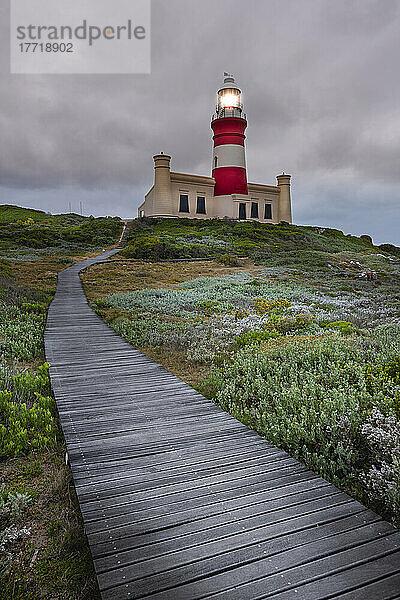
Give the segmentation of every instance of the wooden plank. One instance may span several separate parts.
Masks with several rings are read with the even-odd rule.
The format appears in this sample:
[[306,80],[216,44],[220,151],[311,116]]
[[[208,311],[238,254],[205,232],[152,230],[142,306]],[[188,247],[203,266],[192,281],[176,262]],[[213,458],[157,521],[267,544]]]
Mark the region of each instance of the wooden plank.
[[[320,537],[321,531],[312,542],[300,543],[308,536],[297,536],[297,545],[287,548],[288,543],[286,538],[280,539],[280,544],[267,541],[260,545],[254,545],[238,551],[216,556],[198,562],[171,569],[171,560],[169,556],[155,566],[153,562],[149,569],[160,569],[159,573],[147,575],[143,562],[136,566],[136,572],[128,567],[119,570],[112,578],[106,573],[99,576],[100,589],[111,588],[121,582],[121,575],[125,576],[125,582],[134,581],[132,588],[136,596],[147,595],[152,592],[157,594],[153,598],[173,599],[177,597],[185,597],[194,600],[215,592],[219,589],[226,590],[221,597],[229,597],[228,594],[233,593],[231,597],[252,599],[272,592],[276,598],[276,591],[285,586],[295,587],[296,576],[302,578],[302,567],[298,566],[300,561],[302,565],[322,559],[318,558],[325,553],[329,553],[329,564],[341,565],[345,559],[358,560],[366,556],[375,558],[375,553],[384,552],[391,547],[391,539],[381,535],[377,539],[379,527],[367,527],[339,532],[332,536]],[[245,585],[237,592],[231,589],[254,577],[258,577],[263,572],[262,584],[257,581],[252,585]],[[118,586],[108,597],[118,598]],[[314,585],[314,598],[318,597],[318,585]],[[203,572],[209,574],[207,578],[199,577]],[[171,592],[159,593],[159,591],[171,588]],[[256,595],[262,585],[261,595]],[[314,570],[318,567],[315,563]]]
[[[123,528],[115,532],[111,531],[108,535],[93,534],[88,536],[95,556],[100,556],[116,551],[123,551],[150,545],[150,551],[158,553],[160,548],[159,544],[172,541],[175,546],[186,547],[203,543],[214,536],[227,537],[234,535],[245,529],[256,529],[274,523],[284,522],[299,515],[318,513],[324,509],[352,503],[344,501],[338,495],[327,497],[273,511],[237,519],[230,519],[224,514],[220,518],[214,517],[175,526],[170,529],[161,529],[143,532],[128,530]],[[316,514],[316,520],[321,516]],[[137,527],[140,529],[140,522]]]
[[[138,525],[138,515],[130,512],[120,511],[118,515],[108,517],[106,524],[101,517],[94,521],[86,523],[86,530],[89,535],[106,530],[111,531],[124,527],[124,534],[134,530],[136,535],[142,532],[151,532],[166,528],[171,529],[189,523],[195,523],[204,527],[209,527],[212,519],[219,525],[224,519],[235,520],[240,520],[249,516],[264,515],[272,511],[274,512],[284,507],[296,506],[320,498],[333,498],[329,484],[312,487],[307,480],[306,490],[298,489],[295,494],[291,494],[289,489],[287,494],[282,489],[269,491],[219,502],[210,504],[204,503],[199,507],[192,508],[188,506],[180,507],[172,506],[169,511],[159,515],[147,515],[140,519],[140,525]],[[337,495],[333,497],[337,500]]]
[[[251,562],[255,552],[261,551],[263,557],[266,550],[276,555],[284,549],[294,548],[309,541],[310,534],[309,529],[314,523],[305,522],[305,516],[288,523],[289,527],[274,527],[268,526],[269,537],[266,536],[266,528],[260,528],[255,530],[242,532],[230,537],[218,538],[199,545],[182,548],[176,548],[175,551],[143,556],[140,550],[130,550],[117,554],[112,554],[96,560],[96,565],[99,572],[104,572],[129,566],[131,575],[136,570],[138,578],[165,571],[186,564],[195,564],[199,561],[216,556],[237,557],[239,552],[246,552],[246,558],[239,561],[238,565]],[[387,524],[382,525],[377,516],[370,511],[364,511],[356,516],[343,516],[329,520],[320,524],[313,532],[313,540],[331,536],[344,531],[358,530],[360,528],[370,528],[378,536],[385,535]],[[213,571],[206,569],[207,575],[212,575]],[[331,517],[334,509],[330,509]],[[354,528],[356,522],[358,526]]]
[[215,495],[230,490],[239,490],[257,485],[265,489],[284,486],[289,482],[301,480],[306,477],[311,478],[312,474],[300,465],[295,468],[291,466],[284,468],[279,468],[270,472],[247,477],[245,471],[240,478],[232,480],[228,477],[221,481],[211,484],[203,480],[199,481],[197,486],[188,487],[184,484],[163,487],[141,492],[130,492],[110,497],[105,500],[97,498],[85,503],[81,503],[81,509],[84,513],[95,511],[99,508],[103,510],[124,504],[145,502],[150,504],[183,501],[202,497],[211,494]]
[[[357,587],[350,592],[342,593],[340,595],[340,600],[359,600],[362,598],[366,600],[398,600],[400,597],[400,572],[383,578],[380,578],[375,582]],[[357,581],[357,585],[361,582]]]
[[[142,481],[138,481],[134,479],[122,485],[112,482],[109,483],[105,482],[104,485],[96,484],[93,489],[89,482],[85,485],[77,486],[77,492],[82,502],[89,501],[94,498],[98,499],[102,499],[117,495],[125,495],[128,493],[134,493],[138,494],[143,493],[147,495],[153,490],[170,491],[172,487],[176,488],[178,486],[185,489],[208,486],[213,483],[230,480],[230,476],[238,476],[246,480],[248,475],[259,473],[261,468],[264,471],[280,471],[283,467],[290,466],[295,466],[293,459],[278,459],[274,461],[270,460],[252,467],[233,468],[222,470],[222,474],[205,476],[200,475],[191,477],[183,476],[168,476],[156,478],[150,473],[142,477]],[[333,489],[332,493],[338,491]]]
[[[289,517],[285,520],[252,529],[243,528],[229,536],[208,536],[203,533],[186,540],[187,544],[183,546],[177,544],[175,540],[170,540],[137,548],[100,555],[96,558],[95,563],[102,570],[109,571],[120,566],[137,563],[138,570],[144,561],[157,560],[164,556],[171,558],[181,552],[189,563],[191,556],[194,563],[198,559],[233,551],[242,547],[244,548],[270,540],[273,544],[280,539],[285,539],[293,534],[305,531],[308,539],[311,538],[309,529],[312,529],[312,538],[318,539],[318,532],[329,526],[333,532],[341,531],[344,524],[348,529],[362,526],[380,519],[373,513],[366,510],[355,512],[355,507],[348,508],[345,504],[327,508],[317,512]],[[276,551],[279,552],[279,544]]]
[[[333,597],[340,598],[349,590],[355,592],[357,600],[369,600],[368,596],[364,596],[365,585],[375,581],[376,599],[385,598],[386,578],[399,573],[399,564],[398,557],[393,553],[388,553],[388,549],[395,542],[390,537],[354,548],[353,550],[334,555],[321,561],[315,561],[308,566],[306,574],[315,578],[313,582],[301,584],[304,579],[304,571],[299,568],[295,571],[284,573],[281,581],[276,577],[274,581],[270,581],[269,589],[273,589],[273,600],[292,600],[295,594],[303,600],[320,600]],[[255,600],[266,597],[266,587],[264,579],[250,587],[232,590],[213,596],[216,600],[228,599],[237,600]],[[153,600],[161,600],[161,595],[145,596]],[[279,590],[285,587],[290,588],[279,593]],[[178,598],[174,590],[173,599]],[[323,577],[324,570],[328,574]],[[322,572],[317,571],[322,568]]]
[[95,510],[85,512],[85,519],[87,523],[98,520],[100,515],[102,520],[106,514],[109,518],[123,514],[136,515],[134,519],[139,519],[145,514],[147,518],[158,517],[162,515],[180,511],[186,511],[197,508],[204,509],[206,506],[209,515],[220,512],[221,508],[226,506],[226,502],[232,502],[239,499],[243,501],[252,500],[260,493],[267,494],[272,491],[278,498],[280,494],[289,496],[297,491],[306,489],[310,490],[316,487],[324,487],[328,483],[323,483],[315,477],[310,482],[310,473],[304,472],[295,476],[291,475],[278,482],[274,481],[269,483],[265,482],[247,486],[235,488],[230,487],[220,492],[209,493],[208,487],[203,495],[194,495],[192,491],[181,494],[173,494],[169,496],[164,496],[161,504],[159,498],[151,498],[141,502],[135,500],[131,502],[109,506],[103,506]]

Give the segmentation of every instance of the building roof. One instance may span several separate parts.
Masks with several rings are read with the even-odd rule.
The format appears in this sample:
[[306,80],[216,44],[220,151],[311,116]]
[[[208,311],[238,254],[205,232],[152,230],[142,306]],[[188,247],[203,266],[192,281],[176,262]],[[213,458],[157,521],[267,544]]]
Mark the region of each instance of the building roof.
[[248,189],[254,191],[254,192],[258,191],[260,192],[265,191],[279,193],[280,191],[279,187],[277,186],[264,184],[256,183],[252,183],[248,182]]
[[226,73],[224,75],[224,84],[219,87],[218,92],[224,89],[238,89],[241,93],[241,90],[239,86],[235,83],[235,80],[233,76]]
[[215,186],[215,179],[211,177],[198,175],[174,172],[170,171],[171,181],[175,182],[179,181],[180,182],[191,182],[206,185]]

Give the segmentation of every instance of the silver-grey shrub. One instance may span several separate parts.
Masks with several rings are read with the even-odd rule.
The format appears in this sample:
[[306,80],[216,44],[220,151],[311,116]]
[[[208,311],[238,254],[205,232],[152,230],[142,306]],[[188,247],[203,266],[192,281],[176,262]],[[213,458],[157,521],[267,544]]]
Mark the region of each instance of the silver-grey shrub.
[[[398,474],[400,433],[398,420],[385,401],[385,395],[372,396],[368,388],[366,374],[370,364],[384,362],[400,354],[400,326],[390,325],[368,332],[359,338],[354,336],[346,338],[334,333],[323,338],[316,336],[300,336],[287,343],[282,338],[265,344],[264,348],[250,346],[241,350],[221,367],[214,369],[204,388],[205,392],[226,410],[256,429],[272,442],[303,461],[322,476],[351,493],[356,493],[361,500],[369,502],[399,523],[400,515],[399,507],[400,479]],[[390,334],[391,343],[386,346],[385,341]],[[400,393],[400,385],[393,391]]]

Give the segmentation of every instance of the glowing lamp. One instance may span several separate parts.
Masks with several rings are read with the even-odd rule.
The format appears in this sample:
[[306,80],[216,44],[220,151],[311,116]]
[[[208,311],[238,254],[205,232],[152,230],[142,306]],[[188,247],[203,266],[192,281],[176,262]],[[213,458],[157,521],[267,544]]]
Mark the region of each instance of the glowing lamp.
[[235,89],[226,89],[220,91],[219,98],[219,104],[221,108],[238,108],[241,104],[240,91]]

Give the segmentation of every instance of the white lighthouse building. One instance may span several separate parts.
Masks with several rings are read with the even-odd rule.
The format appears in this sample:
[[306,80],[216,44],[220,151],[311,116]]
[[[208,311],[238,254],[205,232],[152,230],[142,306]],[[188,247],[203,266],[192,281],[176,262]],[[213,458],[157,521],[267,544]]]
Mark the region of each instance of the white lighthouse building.
[[291,175],[283,174],[277,176],[277,185],[270,185],[248,182],[247,177],[245,150],[245,133],[247,125],[247,117],[243,110],[242,93],[232,76],[225,72],[223,85],[218,89],[216,110],[211,121],[213,136],[212,177],[179,173],[170,170],[171,156],[161,153],[153,157],[155,170],[154,183],[138,210],[139,217],[227,218],[241,220],[252,220],[269,223],[292,222],[290,184]]

